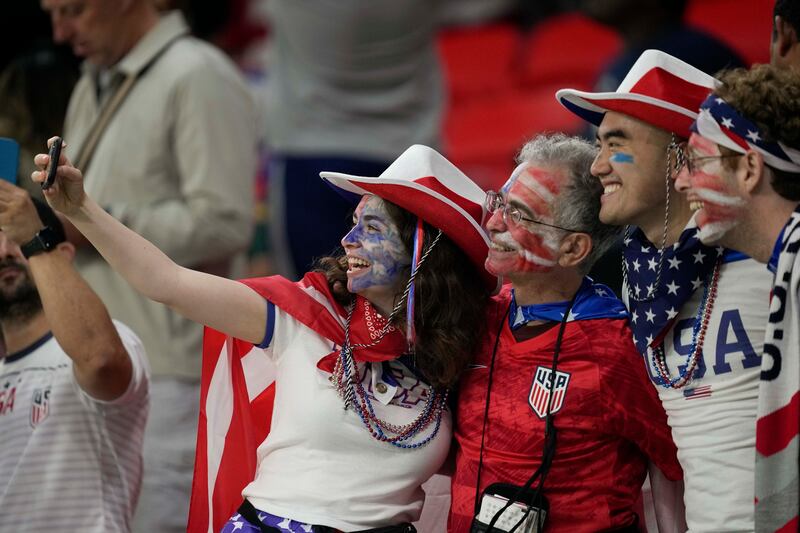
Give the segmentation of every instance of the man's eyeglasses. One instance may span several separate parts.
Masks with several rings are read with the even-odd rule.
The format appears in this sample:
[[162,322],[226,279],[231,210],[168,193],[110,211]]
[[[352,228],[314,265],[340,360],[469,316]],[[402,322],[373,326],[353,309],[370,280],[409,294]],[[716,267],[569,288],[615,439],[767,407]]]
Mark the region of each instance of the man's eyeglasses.
[[699,167],[698,164],[705,160],[717,159],[721,159],[735,157],[740,157],[745,154],[726,154],[722,155],[709,156],[695,157],[691,157],[690,155],[686,155],[685,159],[685,163],[687,170],[690,175],[694,175],[698,171]]
[[505,203],[501,195],[494,191],[487,191],[485,202],[485,207],[488,213],[492,214],[501,209],[504,223],[508,226],[509,220],[513,221],[514,225],[518,225],[523,221],[541,225],[573,233],[581,233],[584,231],[578,230],[570,229],[525,217],[517,207]]

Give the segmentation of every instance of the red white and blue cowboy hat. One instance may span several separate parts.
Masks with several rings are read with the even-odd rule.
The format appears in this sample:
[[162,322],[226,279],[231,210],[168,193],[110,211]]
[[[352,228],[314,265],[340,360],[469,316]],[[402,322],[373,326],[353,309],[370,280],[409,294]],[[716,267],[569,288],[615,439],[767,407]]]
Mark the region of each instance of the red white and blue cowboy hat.
[[645,50],[638,59],[615,92],[592,93],[573,89],[562,89],[556,92],[556,98],[564,107],[591,123],[599,126],[606,111],[612,111],[627,115],[685,138],[689,138],[691,125],[697,116],[700,105],[712,90],[719,86],[719,81],[689,64],[659,50]]
[[355,203],[365,194],[372,194],[389,201],[412,213],[431,225],[443,231],[473,262],[490,290],[494,291],[498,285],[498,279],[486,271],[484,265],[488,253],[489,239],[481,227],[484,211],[485,192],[449,161],[435,150],[424,145],[413,145],[404,152],[378,177],[357,176],[333,172],[321,172],[320,176],[335,188],[341,194]]

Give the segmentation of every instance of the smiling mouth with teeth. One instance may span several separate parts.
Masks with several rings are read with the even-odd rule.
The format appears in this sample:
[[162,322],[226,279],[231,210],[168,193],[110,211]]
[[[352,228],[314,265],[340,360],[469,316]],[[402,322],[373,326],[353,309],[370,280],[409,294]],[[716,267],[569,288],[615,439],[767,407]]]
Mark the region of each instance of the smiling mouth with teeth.
[[511,252],[515,251],[515,249],[505,246],[504,246],[493,241],[492,241],[489,247],[493,250],[503,252]]
[[690,208],[692,211],[696,211],[703,208],[705,204],[701,201],[694,200],[696,201],[694,201],[690,202]]
[[367,268],[371,265],[368,261],[359,258],[353,257],[348,257],[348,271],[355,271]]
[[604,186],[603,189],[603,194],[610,194],[614,192],[615,192],[621,188],[621,184],[617,183],[612,183],[614,184],[609,184]]

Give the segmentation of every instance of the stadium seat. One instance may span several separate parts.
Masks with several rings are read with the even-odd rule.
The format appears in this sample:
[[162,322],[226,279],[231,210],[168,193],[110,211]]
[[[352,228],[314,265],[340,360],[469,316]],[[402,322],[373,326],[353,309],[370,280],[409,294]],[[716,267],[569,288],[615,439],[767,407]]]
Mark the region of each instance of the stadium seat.
[[448,95],[452,102],[456,103],[476,97],[483,98],[507,91],[511,87],[513,71],[521,40],[518,30],[511,24],[498,23],[490,25],[442,30],[438,42],[445,78],[448,88]]
[[772,16],[773,0],[691,0],[687,6],[686,19],[688,24],[706,31],[722,40],[741,55],[747,64],[769,62],[769,46],[772,28]]
[[620,50],[621,40],[615,32],[577,13],[567,13],[549,18],[537,25],[526,39],[524,58],[520,70],[522,84],[534,88],[543,84],[560,84],[576,88],[590,89],[603,68]]

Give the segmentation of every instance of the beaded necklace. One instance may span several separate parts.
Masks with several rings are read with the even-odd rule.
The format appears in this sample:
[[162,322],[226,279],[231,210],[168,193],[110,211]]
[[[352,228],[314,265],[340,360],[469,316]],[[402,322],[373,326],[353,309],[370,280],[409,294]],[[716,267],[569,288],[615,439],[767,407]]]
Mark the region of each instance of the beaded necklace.
[[[348,315],[345,327],[345,340],[334,368],[334,375],[337,391],[344,402],[345,408],[353,407],[370,435],[377,440],[391,444],[397,447],[411,449],[423,446],[432,440],[439,431],[442,414],[447,404],[448,391],[440,392],[430,386],[426,392],[426,402],[422,411],[414,421],[404,425],[396,425],[383,420],[376,415],[370,398],[362,383],[361,375],[353,358],[352,353],[355,348],[365,348],[376,345],[391,329],[391,316],[380,331],[378,337],[368,344],[351,344],[349,339],[350,325],[355,305],[348,307]],[[429,427],[433,423],[434,427],[430,434],[420,441],[411,443],[411,439]]]
[[720,255],[710,276],[711,280],[704,282],[704,292],[696,315],[692,333],[692,348],[687,356],[686,363],[682,370],[678,368],[679,376],[673,380],[667,366],[663,340],[660,345],[652,350],[651,360],[658,373],[655,380],[663,387],[669,389],[679,389],[683,387],[691,380],[702,352],[710,317],[717,294],[720,269],[724,258]]
[[[422,447],[429,442],[437,435],[440,428],[442,414],[446,406],[449,391],[440,392],[430,385],[425,393],[426,403],[420,415],[411,423],[403,425],[396,425],[383,420],[376,415],[368,393],[363,386],[361,376],[353,356],[353,350],[369,348],[376,345],[390,332],[396,329],[393,324],[395,318],[408,299],[416,274],[442,236],[440,229],[435,237],[413,269],[405,288],[403,295],[395,305],[388,318],[384,320],[376,311],[371,315],[372,305],[365,300],[365,319],[369,332],[371,342],[350,344],[350,328],[355,302],[349,306],[344,333],[344,342],[334,367],[333,376],[338,394],[342,398],[345,411],[352,405],[367,430],[373,438],[400,448],[411,449]],[[434,423],[433,429],[428,436],[416,442],[410,441]],[[376,326],[383,321],[383,325],[380,330],[376,330]]]

